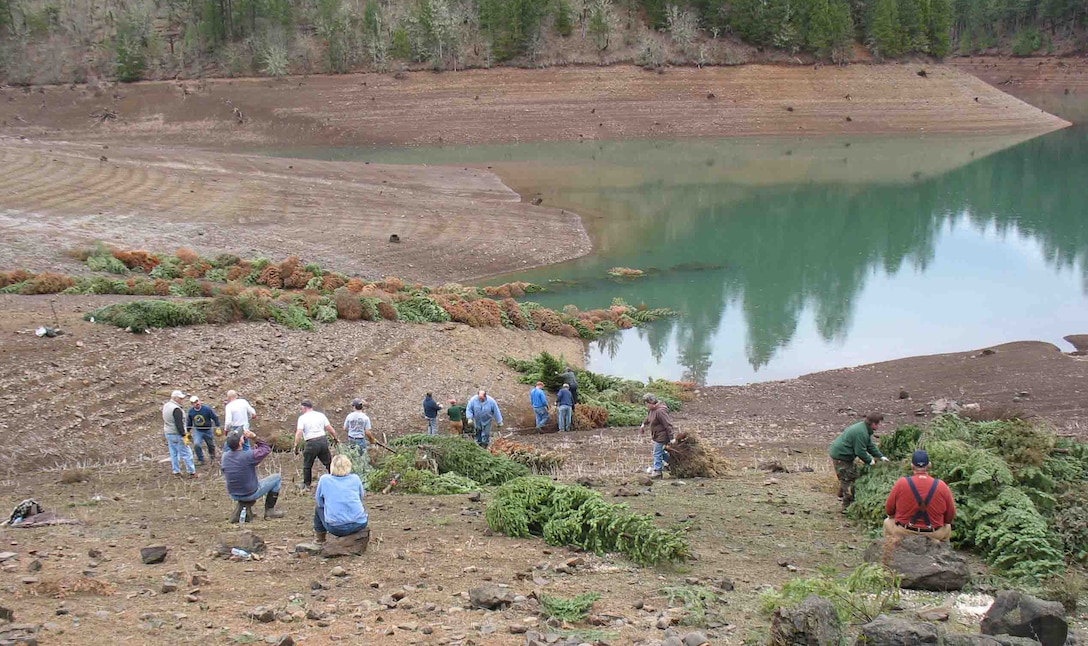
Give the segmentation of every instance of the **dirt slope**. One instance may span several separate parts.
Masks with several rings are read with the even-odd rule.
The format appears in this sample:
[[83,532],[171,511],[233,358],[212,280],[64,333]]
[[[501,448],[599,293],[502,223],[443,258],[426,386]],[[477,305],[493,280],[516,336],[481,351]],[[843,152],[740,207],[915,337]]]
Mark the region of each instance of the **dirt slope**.
[[[815,67],[751,65],[719,68],[675,68],[661,74],[634,67],[471,70],[452,74],[412,73],[401,79],[375,74],[298,78],[145,83],[107,87],[51,87],[28,91],[8,87],[0,95],[0,122],[6,132],[54,138],[170,142],[204,146],[243,145],[308,146],[423,145],[758,135],[901,134],[925,132],[1040,133],[1069,125],[951,66],[905,64],[869,66]],[[89,115],[112,111],[119,118],[102,121]]]
[[268,437],[293,428],[301,399],[311,397],[339,429],[352,397],[365,396],[375,429],[400,433],[422,429],[421,404],[425,392],[432,391],[439,400],[464,399],[480,385],[490,390],[516,426],[529,409],[527,389],[498,359],[508,354],[524,357],[545,350],[581,361],[581,342],[544,334],[450,324],[352,323],[342,321],[310,332],[283,330],[266,323],[189,327],[136,336],[114,327],[83,322],[80,314],[118,298],[64,296],[55,298],[61,326],[68,334],[52,339],[39,339],[31,330],[40,324],[53,325],[48,298],[0,296],[0,406],[21,413],[0,418],[0,477],[46,468],[157,457],[163,452],[160,408],[175,387],[200,395],[221,413],[226,390],[234,388],[251,400],[261,417],[257,429]]
[[[349,273],[373,278],[394,275],[433,285],[566,260],[588,252],[591,245],[576,213],[524,203],[492,173],[482,169],[379,165],[282,159],[152,147],[130,148],[103,145],[40,143],[0,137],[0,228],[6,240],[0,248],[0,267],[40,269],[55,267],[77,270],[63,252],[97,239],[123,247],[171,251],[184,245],[210,256],[220,252],[281,258],[291,254]],[[391,233],[400,236],[401,244],[389,243]]]

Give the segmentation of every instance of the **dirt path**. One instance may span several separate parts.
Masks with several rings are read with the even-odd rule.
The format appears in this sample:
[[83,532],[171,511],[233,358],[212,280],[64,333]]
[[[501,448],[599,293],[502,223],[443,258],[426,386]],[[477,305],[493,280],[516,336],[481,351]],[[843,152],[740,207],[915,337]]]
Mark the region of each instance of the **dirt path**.
[[[573,258],[588,252],[592,247],[576,213],[525,203],[495,175],[483,169],[402,166],[271,158],[144,146],[136,148],[85,144],[37,143],[0,137],[0,231],[6,242],[0,249],[0,268],[80,270],[64,252],[98,239],[118,246],[170,252],[184,245],[210,257],[220,253],[281,258],[291,254],[349,273],[375,278],[392,275],[432,285],[511,271]],[[399,236],[400,244],[389,243],[392,234]]]
[[[635,67],[474,70],[449,74],[411,73],[400,79],[376,74],[297,78],[145,83],[105,87],[51,87],[28,91],[10,88],[0,92],[0,122],[7,133],[63,139],[166,142],[202,146],[316,146],[419,145],[770,135],[961,133],[1041,133],[1068,125],[956,68],[942,65],[903,64],[838,68],[754,65],[705,69],[676,68],[660,74]],[[111,111],[117,119],[91,118]]]

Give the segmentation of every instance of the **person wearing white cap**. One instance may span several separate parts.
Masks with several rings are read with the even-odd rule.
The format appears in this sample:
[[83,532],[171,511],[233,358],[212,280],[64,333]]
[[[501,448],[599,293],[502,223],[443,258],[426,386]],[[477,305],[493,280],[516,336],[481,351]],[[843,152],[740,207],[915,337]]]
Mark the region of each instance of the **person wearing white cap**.
[[173,474],[177,476],[181,476],[180,462],[184,461],[189,477],[197,478],[192,452],[186,440],[188,436],[185,421],[185,415],[182,408],[186,395],[181,390],[174,390],[171,394],[171,399],[164,403],[162,410],[162,417],[164,425],[164,434],[168,444]]
[[211,407],[203,403],[198,396],[194,395],[190,397],[190,408],[187,415],[187,424],[192,435],[193,443],[192,447],[195,452],[198,465],[205,465],[204,452],[202,446],[206,446],[210,459],[214,461],[216,457],[215,432],[220,428],[220,419]]

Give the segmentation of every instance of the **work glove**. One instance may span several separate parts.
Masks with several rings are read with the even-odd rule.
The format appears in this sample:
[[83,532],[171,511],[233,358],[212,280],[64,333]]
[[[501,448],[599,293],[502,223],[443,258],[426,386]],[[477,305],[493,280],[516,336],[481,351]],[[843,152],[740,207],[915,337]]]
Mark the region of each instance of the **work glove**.
[[869,466],[875,466],[876,462],[876,458],[872,458],[869,463]]
[[214,431],[214,433],[216,437],[220,437],[224,434],[222,429],[217,427]]
[[190,434],[187,434],[183,436],[183,443],[187,446],[191,446],[192,444],[192,439]]
[[889,460],[890,459],[885,456],[882,456],[881,459],[882,462],[888,462]]

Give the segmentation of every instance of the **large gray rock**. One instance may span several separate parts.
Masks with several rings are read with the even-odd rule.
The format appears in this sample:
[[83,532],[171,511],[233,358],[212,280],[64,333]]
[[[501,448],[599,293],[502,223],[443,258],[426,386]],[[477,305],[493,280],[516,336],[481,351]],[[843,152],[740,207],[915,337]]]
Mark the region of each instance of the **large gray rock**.
[[353,556],[359,556],[365,553],[369,543],[370,535],[369,527],[361,531],[343,537],[339,537],[329,534],[326,541],[322,547],[322,555],[326,557]]
[[164,562],[168,553],[168,547],[161,545],[154,546],[148,546],[140,549],[141,561],[145,564],[156,564]]
[[956,633],[944,633],[943,638],[943,646],[1039,646],[1039,642],[1032,639],[1005,635],[966,634]]
[[500,609],[514,603],[515,594],[511,589],[498,586],[499,585],[484,585],[470,590],[469,595],[473,607],[487,609],[491,610]]
[[932,623],[914,622],[903,619],[880,615],[871,622],[863,626],[856,642],[856,646],[912,646],[935,645],[939,643],[939,636],[937,628]]
[[1000,591],[981,623],[981,632],[990,635],[1008,635],[1033,639],[1045,646],[1064,646],[1068,636],[1068,626],[1064,618],[1064,607],[1058,602],[1044,601],[1017,591]]
[[217,547],[218,552],[222,555],[229,555],[234,548],[240,549],[250,553],[262,553],[265,549],[265,542],[258,535],[251,531],[247,530],[246,531],[226,533],[219,536]]
[[814,595],[808,597],[800,604],[792,608],[777,608],[772,621],[770,642],[771,646],[839,646],[843,638],[842,626],[834,606],[826,599]]
[[865,560],[871,562],[881,562],[891,569],[902,575],[902,588],[909,589],[940,591],[961,590],[967,582],[969,576],[966,558],[958,553],[946,542],[935,541],[921,536],[911,536],[886,543],[886,539],[877,540],[866,550]]

